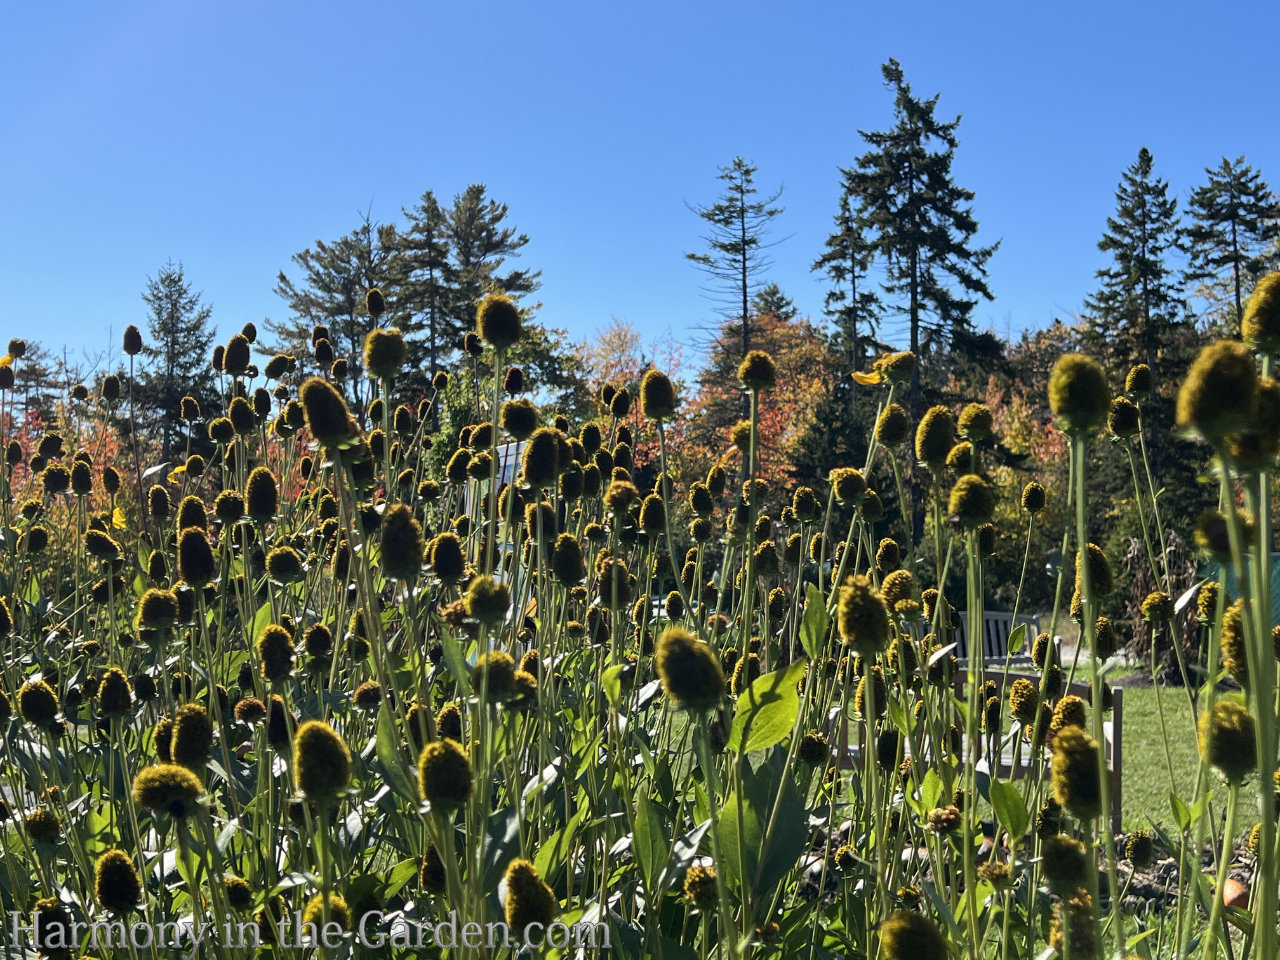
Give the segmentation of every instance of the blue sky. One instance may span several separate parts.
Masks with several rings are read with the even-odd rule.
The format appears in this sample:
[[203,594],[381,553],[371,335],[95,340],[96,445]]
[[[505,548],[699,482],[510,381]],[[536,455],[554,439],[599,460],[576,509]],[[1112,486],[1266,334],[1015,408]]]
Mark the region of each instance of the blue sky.
[[532,237],[523,264],[543,270],[542,320],[582,338],[616,315],[655,337],[670,328],[679,339],[714,313],[684,252],[699,249],[700,224],[684,203],[714,200],[717,166],[740,154],[758,166],[761,187],[784,186],[772,275],[805,314],[821,312],[824,281],[808,270],[830,230],[839,190],[837,170],[864,149],[856,131],[887,126],[892,108],[878,66],[896,56],[918,95],[941,92],[941,115],[963,114],[955,175],[974,192],[982,242],[1003,241],[989,268],[995,302],[979,306],[977,323],[1004,335],[1076,312],[1104,258],[1096,249],[1121,173],[1145,143],[1181,199],[1223,155],[1243,155],[1280,187],[1280,130],[1276,123],[1275,38],[1280,31],[1280,4],[1255,0],[1209,9],[1200,4],[828,3],[365,3],[123,2],[11,5],[0,41],[0,333],[90,352],[115,351],[124,325],[145,320],[140,290],[166,259],[182,261],[224,333],[286,312],[271,288],[294,252],[355,228],[362,210],[392,221],[428,187],[447,199],[474,181],[511,207],[511,221]]

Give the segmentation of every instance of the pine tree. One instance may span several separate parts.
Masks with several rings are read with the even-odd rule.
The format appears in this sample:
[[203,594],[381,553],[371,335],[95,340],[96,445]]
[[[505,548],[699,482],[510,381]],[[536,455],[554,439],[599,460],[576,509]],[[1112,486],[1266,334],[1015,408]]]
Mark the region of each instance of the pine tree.
[[770,283],[756,294],[751,303],[751,311],[754,316],[760,316],[771,315],[784,322],[790,322],[797,317],[798,311],[793,302],[781,289],[776,283]]
[[1185,356],[1188,327],[1175,269],[1169,258],[1178,251],[1179,227],[1176,198],[1169,196],[1167,182],[1153,175],[1154,161],[1149,149],[1142,147],[1136,161],[1124,173],[1116,194],[1117,207],[1098,246],[1100,250],[1111,254],[1112,263],[1096,272],[1101,284],[1097,292],[1086,300],[1086,341],[1098,357],[1106,362],[1114,375],[1122,377],[1132,363],[1147,362],[1160,382],[1162,373],[1171,372]]
[[1189,261],[1185,279],[1196,286],[1197,294],[1209,301],[1211,311],[1221,315],[1228,304],[1234,308],[1231,326],[1238,324],[1243,311],[1243,295],[1261,275],[1276,266],[1276,243],[1280,238],[1280,204],[1259,172],[1245,163],[1242,155],[1233,161],[1223,158],[1218,168],[1206,168],[1208,183],[1193,190],[1188,205],[1191,220],[1184,232]]
[[725,192],[710,206],[688,204],[689,208],[710,226],[704,238],[709,253],[686,253],[686,258],[703,268],[712,280],[707,292],[718,305],[719,313],[729,324],[719,326],[719,333],[739,338],[741,346],[740,360],[751,348],[751,298],[761,290],[762,276],[772,264],[765,251],[780,241],[768,242],[769,227],[772,220],[783,212],[783,207],[773,206],[782,194],[782,187],[767,197],[759,199],[754,177],[758,169],[739,156],[729,165],[719,167],[718,179],[726,184]]
[[[281,270],[274,291],[287,302],[292,315],[286,322],[267,321],[266,326],[276,339],[274,347],[295,354],[301,366],[309,363],[312,356],[310,334],[316,324],[327,325],[334,353],[349,361],[350,374],[345,383],[354,400],[361,406],[367,399],[363,385],[363,343],[369,332],[379,325],[398,324],[407,335],[416,331],[416,321],[399,307],[397,291],[392,287],[393,274],[391,260],[398,243],[396,226],[375,224],[366,213],[358,228],[330,244],[318,240],[313,247],[294,255],[291,260],[304,271],[302,280],[297,284]],[[366,292],[374,287],[382,288],[387,301],[387,312],[376,324],[366,309]]]
[[848,373],[860,372],[866,345],[873,342],[877,334],[882,307],[880,298],[866,277],[874,257],[875,245],[867,236],[862,222],[854,213],[852,199],[848,191],[843,189],[835,222],[836,229],[826,241],[824,253],[811,266],[814,271],[824,270],[833,284],[825,295],[824,309],[833,326],[832,345],[844,358]]
[[[1098,249],[1111,254],[1111,263],[1096,273],[1101,286],[1086,302],[1083,330],[1084,350],[1098,358],[1108,369],[1113,383],[1122,384],[1130,366],[1141,361],[1152,368],[1156,389],[1142,406],[1147,425],[1172,422],[1175,389],[1198,345],[1198,334],[1183,301],[1180,271],[1173,258],[1179,254],[1180,232],[1176,198],[1169,195],[1167,182],[1155,175],[1152,153],[1143,146],[1135,162],[1125,170],[1116,193],[1116,211],[1109,219]],[[1162,434],[1160,442],[1146,443],[1151,470],[1163,489],[1161,503],[1167,517],[1194,511],[1202,495],[1195,480],[1199,461],[1192,445],[1183,439]],[[1125,458],[1101,457],[1095,471],[1095,489],[1120,499],[1127,498],[1131,480]]]
[[171,461],[183,448],[203,452],[210,448],[206,432],[180,418],[183,396],[192,396],[206,415],[218,405],[218,392],[208,360],[215,335],[211,322],[212,307],[202,302],[202,294],[193,291],[185,276],[183,264],[168,261],[148,283],[141,297],[147,308],[148,337],[144,340],[137,398],[143,432],[160,438],[162,461]]
[[453,292],[451,300],[452,319],[461,331],[469,330],[474,326],[476,307],[487,292],[498,291],[514,296],[535,292],[540,286],[540,271],[514,270],[504,273],[500,272],[507,259],[519,257],[529,241],[529,236],[506,224],[508,206],[487,197],[485,185],[473,184],[456,197],[448,213],[449,238],[452,249],[452,271]]
[[[954,340],[956,331],[969,332],[977,298],[993,298],[986,284],[986,264],[999,245],[973,246],[978,227],[971,205],[976,194],[955,184],[950,170],[959,141],[956,133],[961,117],[946,123],[935,117],[939,95],[923,100],[914,97],[897,60],[891,59],[881,67],[886,87],[894,92],[894,127],[887,131],[859,132],[872,149],[858,158],[854,167],[843,171],[846,195],[861,199],[854,212],[858,227],[873,239],[874,251],[884,260],[886,275],[883,291],[900,299],[897,308],[909,325],[909,348],[918,355]],[[920,407],[919,366],[911,387],[911,406],[916,414]]]
[[399,304],[403,313],[413,315],[421,335],[409,341],[408,369],[420,372],[420,379],[427,380],[446,365],[446,361],[456,349],[465,331],[451,310],[456,269],[450,258],[450,213],[441,206],[433,191],[427,190],[413,209],[403,210],[408,225],[397,234],[397,245],[390,265]]

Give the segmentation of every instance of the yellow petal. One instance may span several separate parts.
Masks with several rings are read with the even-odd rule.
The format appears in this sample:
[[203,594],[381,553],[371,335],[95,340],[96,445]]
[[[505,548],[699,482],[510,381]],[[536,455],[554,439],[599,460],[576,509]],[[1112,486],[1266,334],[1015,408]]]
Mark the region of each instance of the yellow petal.
[[875,385],[881,383],[883,379],[882,375],[878,372],[867,373],[859,372],[854,372],[851,377],[855,382],[861,385]]

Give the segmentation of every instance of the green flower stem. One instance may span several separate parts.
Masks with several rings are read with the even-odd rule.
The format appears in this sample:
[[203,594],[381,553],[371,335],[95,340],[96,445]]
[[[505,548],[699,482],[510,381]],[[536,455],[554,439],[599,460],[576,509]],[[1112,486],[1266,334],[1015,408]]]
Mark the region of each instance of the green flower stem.
[[[728,940],[731,957],[738,953],[738,934],[732,918],[732,913],[726,879],[724,874],[725,864],[723,857],[718,810],[720,791],[714,758],[710,746],[708,730],[709,715],[704,712],[693,718],[695,748],[706,779],[711,824],[709,831],[712,847],[712,854],[716,869],[716,881],[721,933]],[[744,850],[739,837],[739,850]]]
[[[1214,891],[1214,900],[1209,921],[1203,935],[1202,960],[1210,960],[1217,956],[1220,937],[1230,957],[1229,937],[1224,930],[1223,917],[1225,903],[1223,891],[1233,853],[1236,830],[1236,810],[1239,797],[1239,783],[1231,782],[1228,787],[1228,797],[1224,829],[1221,840]],[[1271,923],[1274,928],[1274,916]]]
[[966,899],[966,914],[972,957],[979,944],[976,866],[974,852],[974,811],[977,805],[976,766],[981,754],[979,688],[984,669],[981,644],[983,617],[983,594],[981,560],[978,549],[976,530],[965,534],[967,559],[968,649],[968,675],[966,689],[965,748],[970,754],[969,762],[965,764],[964,783],[965,801],[962,820],[962,861]]
[[[1096,644],[1096,607],[1087,554],[1088,544],[1086,517],[1086,464],[1087,436],[1076,434],[1070,439],[1075,461],[1075,498],[1077,537],[1077,564],[1081,586],[1082,612],[1082,634],[1090,653],[1090,671],[1092,736],[1096,744],[1101,808],[1098,827],[1103,834],[1109,892],[1119,891],[1116,850],[1112,822],[1112,804],[1109,767],[1107,763],[1103,725],[1103,684]],[[1117,952],[1124,953],[1124,931],[1118,896],[1110,896],[1111,913],[1110,927]],[[1096,869],[1090,869],[1095,918],[1100,908],[1096,889],[1097,885]]]

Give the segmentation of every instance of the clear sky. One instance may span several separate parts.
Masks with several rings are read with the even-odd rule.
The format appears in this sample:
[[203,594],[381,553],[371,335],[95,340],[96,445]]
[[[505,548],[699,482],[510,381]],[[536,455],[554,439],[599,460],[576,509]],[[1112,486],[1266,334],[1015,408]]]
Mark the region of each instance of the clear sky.
[[377,220],[394,220],[429,187],[446,199],[477,181],[510,206],[511,221],[532,238],[522,264],[543,270],[541,320],[584,338],[615,315],[656,336],[670,328],[679,339],[714,313],[684,252],[699,249],[700,223],[685,205],[715,199],[717,166],[740,154],[759,167],[758,184],[785,187],[772,277],[806,314],[820,315],[825,282],[808,269],[830,231],[839,191],[838,172],[863,150],[857,130],[886,127],[892,109],[878,66],[896,56],[918,95],[941,92],[940,115],[963,114],[955,177],[975,192],[980,242],[1004,241],[989,267],[995,302],[980,305],[976,322],[1003,335],[1076,312],[1104,258],[1096,249],[1121,173],[1145,143],[1181,200],[1224,155],[1243,155],[1280,187],[1276,57],[1280,4],[1263,0],[1211,5],[1176,0],[1166,3],[573,3],[496,0],[480,3],[189,2],[121,0],[111,3],[9,4],[0,41],[0,333],[88,351],[117,350],[122,327],[146,317],[138,294],[166,259],[181,261],[224,333],[286,312],[271,288],[294,252],[353,230],[365,209]]

